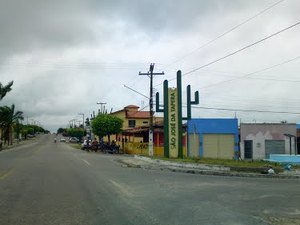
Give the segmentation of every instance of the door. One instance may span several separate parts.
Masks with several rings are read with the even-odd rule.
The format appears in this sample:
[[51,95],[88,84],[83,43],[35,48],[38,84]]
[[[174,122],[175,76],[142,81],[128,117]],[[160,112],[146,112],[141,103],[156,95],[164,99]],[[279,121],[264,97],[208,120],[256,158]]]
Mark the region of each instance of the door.
[[265,152],[266,158],[269,158],[269,155],[272,154],[285,154],[285,141],[283,140],[265,140]]
[[212,158],[229,159],[233,159],[234,157],[234,135],[230,134],[204,134],[203,137],[203,157],[206,158]]
[[252,159],[253,157],[253,141],[251,140],[245,140],[244,143],[244,158],[247,159]]
[[203,157],[206,158],[219,158],[218,155],[218,139],[218,135],[212,134],[204,134],[203,137]]

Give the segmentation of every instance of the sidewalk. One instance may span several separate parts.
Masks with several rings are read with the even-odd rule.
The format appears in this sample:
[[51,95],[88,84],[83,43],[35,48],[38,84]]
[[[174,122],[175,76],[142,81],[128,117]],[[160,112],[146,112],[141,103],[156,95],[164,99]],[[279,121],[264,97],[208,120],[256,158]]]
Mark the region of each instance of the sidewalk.
[[2,146],[2,149],[1,147],[0,152],[3,151],[8,150],[21,146],[29,144],[36,142],[36,138],[29,138],[31,139],[26,139],[25,141],[25,139],[18,142],[16,141],[13,142],[13,145],[8,145]]
[[162,170],[176,172],[189,173],[194,174],[213,175],[226,176],[249,177],[276,178],[287,179],[296,179],[300,178],[300,170],[285,171],[279,174],[265,174],[255,173],[241,172],[231,171],[229,167],[222,166],[216,165],[212,165],[192,163],[181,163],[169,161],[158,159],[153,159],[148,157],[135,155],[133,156],[128,155],[128,156],[119,157],[118,161],[122,164],[123,167],[129,167],[146,169],[157,170]]

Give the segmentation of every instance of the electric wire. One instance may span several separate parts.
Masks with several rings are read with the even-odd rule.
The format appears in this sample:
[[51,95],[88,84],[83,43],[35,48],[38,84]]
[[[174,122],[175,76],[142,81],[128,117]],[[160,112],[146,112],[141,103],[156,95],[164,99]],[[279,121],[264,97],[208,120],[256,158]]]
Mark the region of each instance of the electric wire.
[[[262,80],[278,82],[284,82],[299,83],[300,81],[300,80],[296,79],[283,79],[271,78],[271,77],[282,76],[278,74],[274,74],[271,76],[270,75],[258,74],[257,76],[253,77],[244,77],[245,79],[258,80]],[[230,78],[242,78],[241,76],[245,76],[249,74],[246,73],[234,72],[223,71],[211,70],[203,70],[203,72],[212,73],[214,73],[214,76],[218,76]],[[207,74],[203,73],[202,76],[211,76],[211,74]],[[240,76],[238,76],[239,74]]]
[[284,1],[286,0],[281,0],[279,1],[278,1],[266,8],[259,12],[253,16],[238,24],[233,27],[227,31],[221,34],[209,41],[192,51],[186,54],[182,57],[181,58],[176,60],[168,65],[166,66],[168,67],[180,61],[181,61],[190,55],[191,55],[196,52],[210,44],[216,41],[222,37],[237,29],[238,28],[252,20],[260,15],[261,15],[272,8]]
[[255,42],[245,46],[244,47],[237,50],[224,56],[210,62],[194,69],[193,69],[182,76],[187,76],[187,75],[195,72],[203,68],[211,65],[227,58],[245,50],[249,48],[267,40],[277,35],[278,35],[283,32],[293,28],[294,27],[298,26],[300,23],[300,21],[298,21],[298,22],[287,27],[270,35],[259,40]]
[[[186,76],[195,72],[199,70],[209,66],[225,59],[230,57],[247,49],[252,47],[269,39],[282,33],[283,32],[293,28],[299,25],[300,23],[300,21],[298,21],[298,22],[291,25],[274,33],[263,38],[259,40],[245,46],[226,55],[214,60],[210,62],[193,69],[182,75],[182,77]],[[173,78],[168,81],[176,80],[175,79],[177,78]],[[162,83],[155,85],[156,86],[162,85]],[[298,58],[297,56],[296,58]]]
[[[201,89],[203,89],[218,85],[233,81],[242,79],[249,78],[249,76],[251,76],[258,73],[275,68],[276,67],[281,66],[283,65],[300,59],[300,56],[296,56],[298,57],[295,57],[274,65],[261,69],[238,77],[216,83],[202,87]],[[300,81],[289,81],[292,82],[300,82]],[[283,81],[281,80],[280,80],[278,81]],[[255,79],[254,77],[253,79]]]
[[279,111],[266,110],[262,110],[246,109],[238,109],[222,108],[208,107],[196,106],[192,106],[192,108],[202,109],[211,110],[229,111],[238,112],[251,112],[262,113],[266,113],[283,114],[291,114],[300,115],[300,113],[298,112]]

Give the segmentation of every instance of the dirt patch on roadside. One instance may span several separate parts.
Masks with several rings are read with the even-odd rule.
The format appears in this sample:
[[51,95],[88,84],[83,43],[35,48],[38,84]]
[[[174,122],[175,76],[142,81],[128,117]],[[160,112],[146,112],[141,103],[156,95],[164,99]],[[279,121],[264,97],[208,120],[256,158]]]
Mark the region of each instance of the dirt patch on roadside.
[[271,217],[273,218],[267,218],[267,220],[270,224],[275,225],[300,225],[300,218],[277,218]]

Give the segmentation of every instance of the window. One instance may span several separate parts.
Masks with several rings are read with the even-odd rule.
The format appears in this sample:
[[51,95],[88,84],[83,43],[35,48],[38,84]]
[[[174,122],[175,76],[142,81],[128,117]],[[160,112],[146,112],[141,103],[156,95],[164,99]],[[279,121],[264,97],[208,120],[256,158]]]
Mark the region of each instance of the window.
[[143,124],[148,124],[148,121],[143,121]]
[[136,121],[134,120],[128,120],[128,127],[132,127],[131,128],[135,127],[136,123]]

